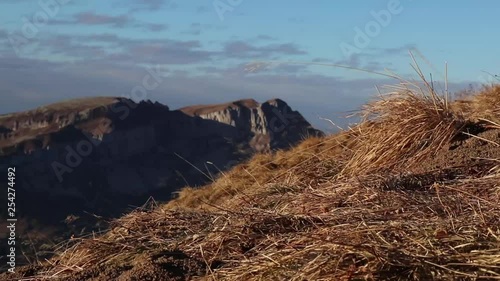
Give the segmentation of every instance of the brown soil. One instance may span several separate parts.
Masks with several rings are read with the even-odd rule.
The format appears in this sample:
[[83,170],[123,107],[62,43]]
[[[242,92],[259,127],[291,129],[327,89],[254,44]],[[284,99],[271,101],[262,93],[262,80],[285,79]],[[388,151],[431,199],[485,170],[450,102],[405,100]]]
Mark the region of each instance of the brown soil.
[[[28,265],[30,266],[16,267],[15,272],[16,273],[12,273],[2,272],[0,275],[0,280],[23,280],[23,278],[34,278],[31,276],[34,276],[38,274],[44,270],[44,267],[40,266]],[[33,280],[37,280],[35,279],[30,279]]]
[[61,280],[74,281],[106,281],[110,280],[127,281],[137,280],[164,281],[174,281],[188,280],[195,276],[203,275],[205,272],[205,263],[192,259],[181,252],[166,252],[154,255],[150,255],[134,261],[132,265],[124,264],[126,265],[102,266],[94,267],[76,274],[68,278]]
[[[107,281],[111,280],[124,281],[177,281],[190,280],[194,277],[198,276],[202,276],[206,274],[206,264],[202,261],[196,260],[179,251],[172,251],[168,252],[162,252],[155,254],[149,254],[131,261],[125,261],[108,265],[104,265],[94,266],[64,278],[49,279],[51,280],[66,281]],[[49,276],[44,276],[44,267],[36,266],[27,266],[16,269],[16,274],[0,274],[0,280],[17,280],[28,277],[32,278],[27,280],[43,280]],[[38,279],[32,276],[39,276]]]
[[464,137],[452,143],[434,157],[422,162],[419,166],[413,169],[414,172],[427,172],[447,170],[455,170],[463,175],[476,175],[480,176],[483,172],[500,164],[499,160],[500,158],[500,130],[489,130],[480,133],[475,136],[470,136],[464,135]]

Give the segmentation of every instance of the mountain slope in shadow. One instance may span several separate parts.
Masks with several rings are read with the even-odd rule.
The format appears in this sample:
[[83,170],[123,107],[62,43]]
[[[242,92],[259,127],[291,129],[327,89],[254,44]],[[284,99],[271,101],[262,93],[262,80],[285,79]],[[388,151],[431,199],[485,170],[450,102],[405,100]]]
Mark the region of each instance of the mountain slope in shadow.
[[[35,228],[52,229],[63,236],[79,235],[106,227],[101,218],[116,217],[143,204],[151,196],[157,200],[169,200],[174,192],[187,185],[193,186],[202,185],[214,179],[218,173],[225,170],[257,153],[289,148],[309,135],[323,135],[320,131],[313,128],[298,112],[294,111],[282,100],[273,100],[260,104],[253,100],[243,100],[217,105],[201,105],[172,110],[163,104],[146,101],[137,103],[123,98],[90,98],[62,102],[28,111],[0,116],[0,170],[16,167],[16,205],[22,233],[35,233]],[[2,177],[0,185],[8,185]],[[52,236],[47,230],[45,236]],[[2,215],[7,211],[0,209]]]

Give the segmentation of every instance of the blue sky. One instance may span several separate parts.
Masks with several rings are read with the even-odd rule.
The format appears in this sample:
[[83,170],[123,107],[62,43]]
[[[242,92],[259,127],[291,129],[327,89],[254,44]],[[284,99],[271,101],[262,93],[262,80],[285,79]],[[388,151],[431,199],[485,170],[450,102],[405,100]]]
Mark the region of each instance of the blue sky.
[[274,64],[254,73],[245,72],[245,66],[254,61],[294,61],[338,64],[380,72],[388,69],[406,77],[413,77],[408,51],[412,51],[425,73],[432,73],[435,80],[444,80],[444,64],[448,61],[450,89],[461,90],[470,84],[486,83],[490,81],[485,71],[495,74],[499,72],[497,50],[500,40],[496,35],[500,2],[388,0],[365,1],[203,0],[124,0],[120,1],[76,0],[3,0],[0,4],[0,114],[27,109],[68,98],[91,96],[130,96],[131,91],[153,68],[161,77],[159,86],[148,91],[146,98],[164,103],[174,108],[192,104],[225,102],[243,98],[253,98],[261,102],[277,97],[286,101],[316,126],[326,130],[328,125],[317,116],[328,118],[345,125],[344,115],[358,108],[376,94],[375,87],[396,82],[377,75],[338,68],[284,63]]

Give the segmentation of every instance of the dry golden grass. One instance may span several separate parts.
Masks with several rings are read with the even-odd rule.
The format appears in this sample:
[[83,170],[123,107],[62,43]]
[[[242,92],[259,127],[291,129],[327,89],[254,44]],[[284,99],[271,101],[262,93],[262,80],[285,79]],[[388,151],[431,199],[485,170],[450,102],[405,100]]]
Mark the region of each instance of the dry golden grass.
[[431,184],[397,185],[406,180],[391,178],[366,178],[355,180],[343,180],[300,188],[281,183],[270,184],[259,194],[232,198],[239,203],[224,211],[177,211],[158,208],[148,211],[138,210],[116,221],[111,231],[100,237],[82,240],[58,255],[51,270],[41,273],[45,276],[58,276],[87,269],[99,264],[104,266],[131,264],[145,254],[155,255],[167,251],[181,251],[190,257],[205,262],[207,266],[207,275],[197,277],[204,280],[453,280],[500,279],[500,204],[499,174],[493,174],[482,178],[440,182]]
[[500,124],[500,85],[486,85],[479,91],[463,99],[457,100],[453,105],[457,111],[459,111],[468,116],[472,119],[477,121],[481,121],[481,120],[487,124],[492,124],[491,122],[498,124]]
[[[280,181],[286,178],[287,181],[305,179],[312,181],[324,181],[327,174],[330,180],[339,171],[340,165],[350,153],[351,138],[350,133],[345,132],[329,138],[312,137],[304,141],[291,151],[279,151],[274,154],[257,154],[249,161],[235,167],[230,171],[221,175],[218,180],[206,186],[199,188],[187,187],[178,192],[178,196],[167,204],[165,208],[172,208],[214,210],[220,209],[221,205],[231,204],[231,198],[237,195],[260,192],[267,183]],[[329,170],[322,172],[317,169]]]
[[61,248],[45,270],[38,272],[38,278],[55,278],[101,267],[134,266],[144,256],[155,257],[176,250],[206,265],[206,271],[202,274],[185,269],[186,278],[197,280],[500,280],[500,170],[484,166],[481,174],[469,174],[466,168],[449,173],[444,170],[412,175],[407,168],[421,161],[427,161],[444,148],[456,137],[476,126],[484,130],[491,129],[491,122],[481,121],[486,118],[494,119],[498,111],[498,87],[494,87],[475,96],[463,111],[445,97],[434,92],[425,81],[423,89],[406,84],[397,86],[394,92],[368,105],[363,112],[367,118],[358,126],[334,136],[308,139],[296,148],[271,154],[262,154],[220,176],[217,181],[200,189],[188,188],[179,192],[178,198],[167,204],[150,210],[137,210],[115,221],[111,229],[103,235],[69,242],[69,246]]
[[460,134],[471,124],[461,113],[453,110],[446,93],[442,95],[438,94],[434,89],[425,79],[419,68],[415,66],[417,73],[421,76],[422,83],[413,83],[402,79],[399,85],[389,87],[390,92],[380,95],[379,99],[364,106],[361,112],[364,126],[358,126],[352,129],[356,134],[357,138],[354,150],[354,154],[343,170],[343,174],[349,175],[368,174],[376,172],[389,171],[396,169],[403,171],[436,153]]

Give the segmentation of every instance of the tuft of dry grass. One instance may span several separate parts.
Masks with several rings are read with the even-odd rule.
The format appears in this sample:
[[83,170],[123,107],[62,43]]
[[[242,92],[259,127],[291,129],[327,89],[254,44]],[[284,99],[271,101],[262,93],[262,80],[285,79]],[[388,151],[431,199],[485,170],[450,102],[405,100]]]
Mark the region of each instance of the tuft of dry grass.
[[383,96],[379,100],[369,104],[365,107],[363,112],[367,125],[353,128],[358,139],[354,148],[354,155],[344,169],[344,173],[350,174],[369,173],[386,171],[398,168],[406,169],[426,158],[436,153],[463,131],[469,123],[462,116],[451,111],[447,106],[444,99],[431,92],[416,92],[410,89],[403,89]]
[[459,111],[466,115],[471,119],[477,122],[481,122],[481,121],[487,125],[492,125],[497,127],[500,122],[500,85],[484,85],[481,90],[463,99],[460,99],[454,102],[453,106]]
[[365,105],[360,113],[364,121],[359,125],[351,129],[356,137],[353,156],[344,168],[343,173],[347,175],[367,174],[377,172],[397,170],[402,171],[410,168],[424,159],[431,157],[473,124],[464,115],[456,111],[451,107],[447,93],[440,95],[434,89],[426,80],[417,65],[415,68],[421,79],[421,84],[402,80],[399,85],[389,86],[390,92],[379,96],[379,99]]

